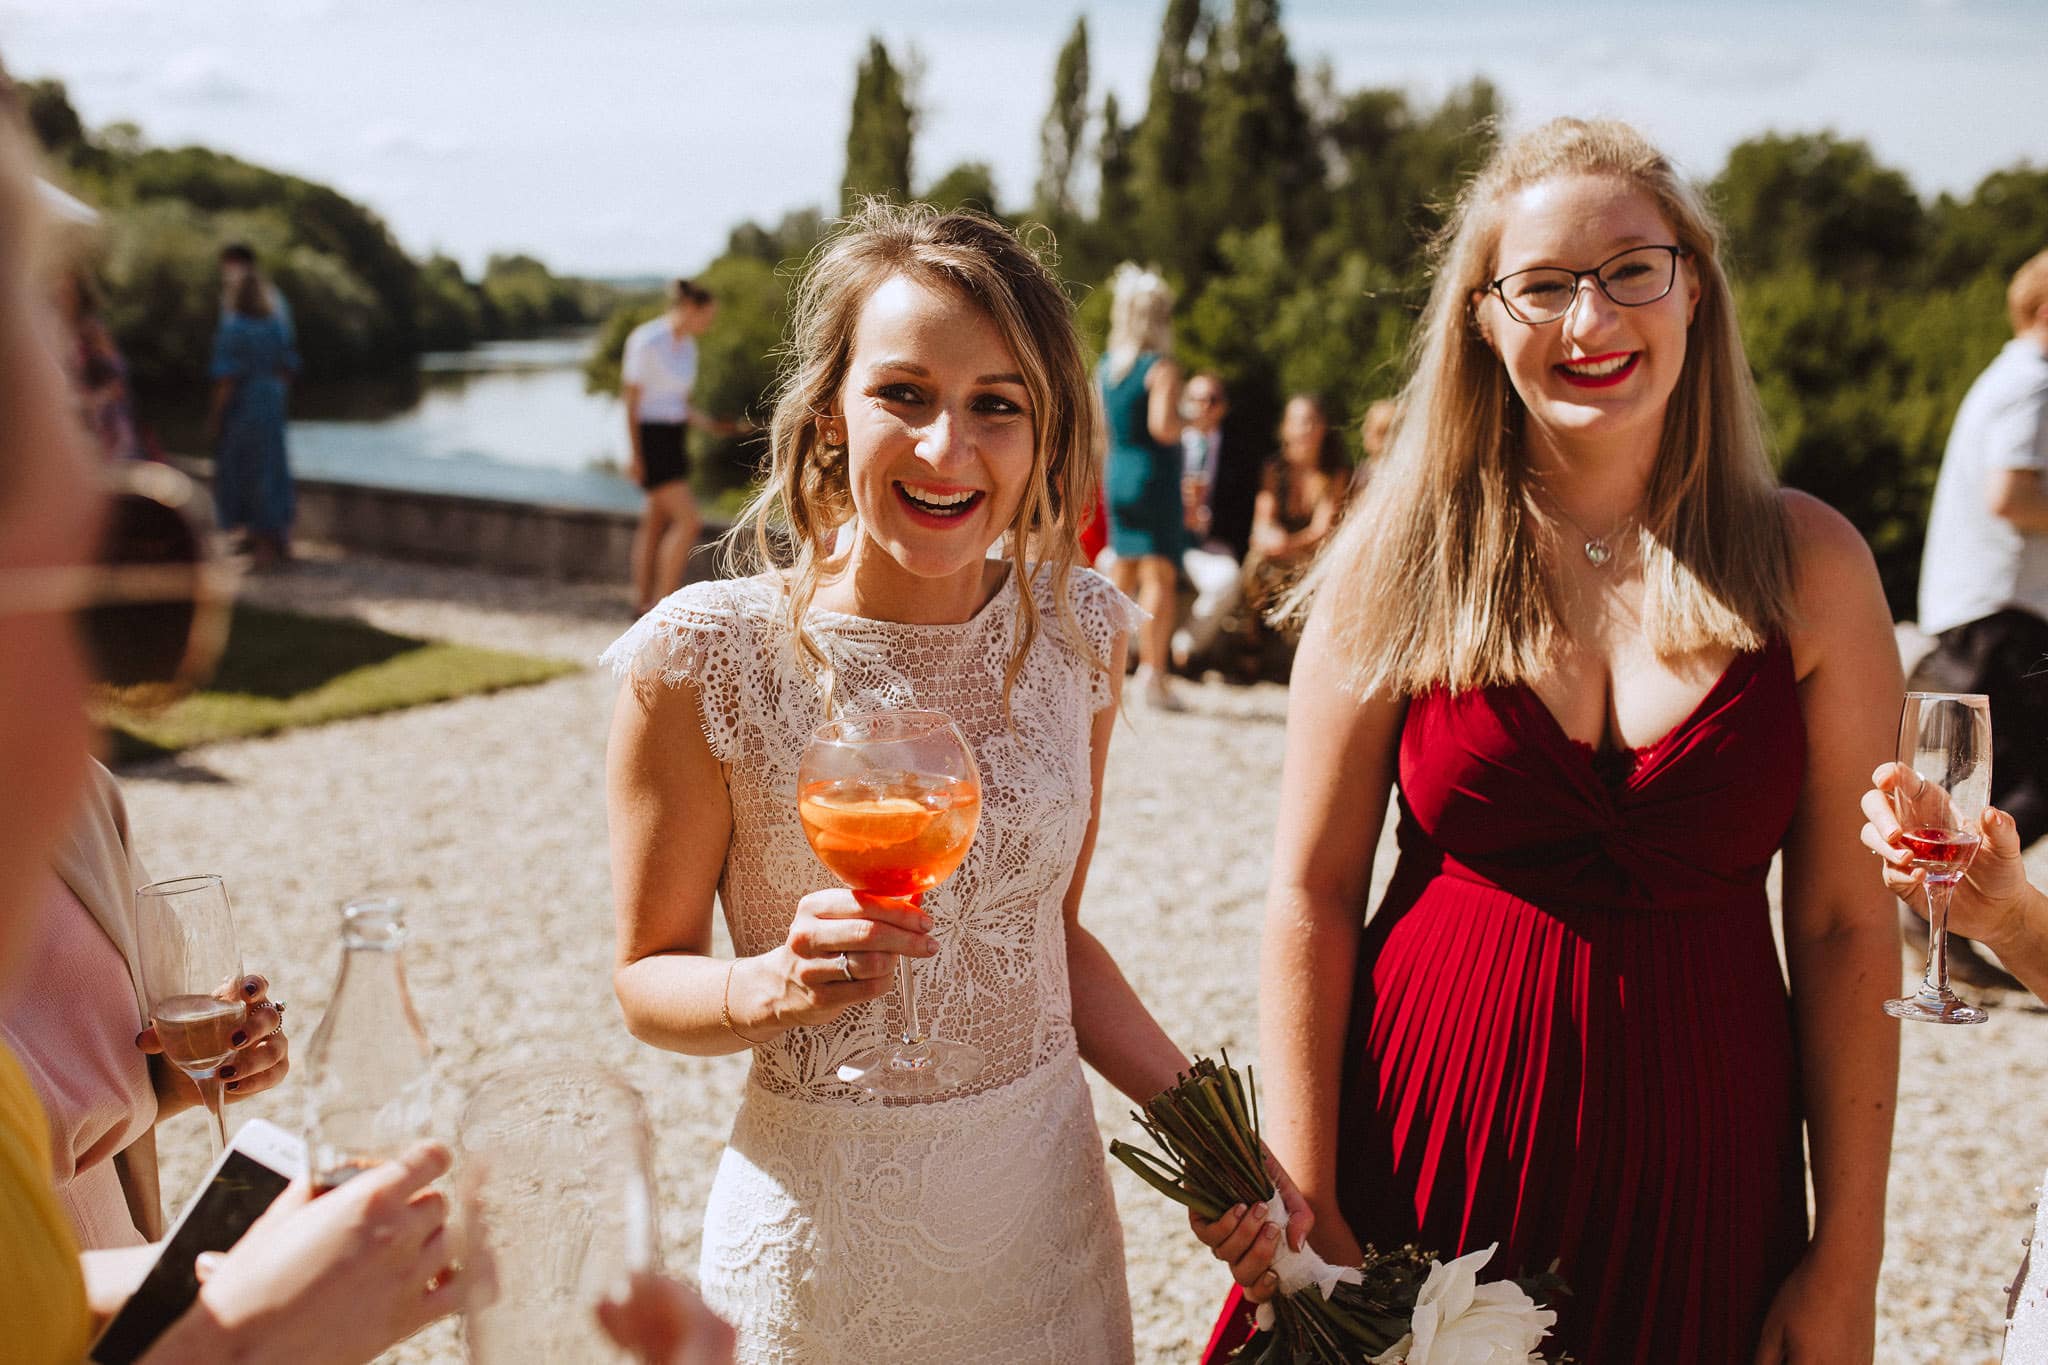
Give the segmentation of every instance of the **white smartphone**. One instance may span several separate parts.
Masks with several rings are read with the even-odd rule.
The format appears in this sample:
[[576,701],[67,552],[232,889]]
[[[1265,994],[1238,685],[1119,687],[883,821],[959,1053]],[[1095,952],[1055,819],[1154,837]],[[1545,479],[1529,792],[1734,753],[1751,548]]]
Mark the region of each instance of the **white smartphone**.
[[241,1127],[211,1171],[200,1192],[179,1217],[153,1267],[94,1344],[89,1359],[99,1365],[129,1365],[187,1310],[197,1296],[196,1259],[203,1251],[228,1251],[281,1193],[306,1170],[306,1149],[302,1139],[262,1119],[251,1119]]

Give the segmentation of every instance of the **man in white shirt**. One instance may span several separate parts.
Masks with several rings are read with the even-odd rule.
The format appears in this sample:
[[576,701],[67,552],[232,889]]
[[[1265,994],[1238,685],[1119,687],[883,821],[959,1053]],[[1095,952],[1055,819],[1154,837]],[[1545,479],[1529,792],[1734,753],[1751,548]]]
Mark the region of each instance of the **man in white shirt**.
[[2014,337],[1969,389],[1951,429],[1930,514],[1920,582],[1919,626],[1939,643],[1912,674],[1916,689],[1986,693],[1993,709],[1993,802],[2012,816],[2024,844],[2048,834],[2048,250],[2026,261],[2011,281],[2007,301]]
[[698,371],[698,339],[716,318],[716,298],[689,279],[677,279],[668,286],[668,310],[630,332],[623,350],[621,377],[631,453],[630,475],[647,493],[632,549],[634,608],[640,614],[681,586],[702,522],[689,484],[690,464],[684,429],[691,424],[719,434],[731,434],[736,425],[697,413],[690,402]]

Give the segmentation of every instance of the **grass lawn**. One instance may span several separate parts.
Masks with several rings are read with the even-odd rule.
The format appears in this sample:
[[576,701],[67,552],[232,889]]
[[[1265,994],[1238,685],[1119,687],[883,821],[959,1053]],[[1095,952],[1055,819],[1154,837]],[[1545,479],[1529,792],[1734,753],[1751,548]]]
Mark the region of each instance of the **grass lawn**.
[[218,740],[247,737],[549,680],[578,670],[578,665],[564,661],[394,635],[354,619],[299,614],[244,605],[235,607],[231,635],[219,668],[208,688],[160,710],[104,706],[97,717],[110,730],[115,764],[141,761]]

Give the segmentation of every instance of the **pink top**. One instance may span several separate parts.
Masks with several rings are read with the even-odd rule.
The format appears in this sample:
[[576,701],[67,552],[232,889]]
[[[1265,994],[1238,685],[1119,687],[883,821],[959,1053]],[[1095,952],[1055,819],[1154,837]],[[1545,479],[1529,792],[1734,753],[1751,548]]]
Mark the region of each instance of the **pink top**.
[[45,876],[35,908],[36,939],[0,1008],[0,1032],[17,1057],[42,1102],[51,1128],[54,1185],[85,1250],[140,1245],[146,1240],[134,1225],[112,1158],[148,1131],[158,1115],[146,1057],[134,1044],[143,1026],[125,961],[78,897],[53,873]]

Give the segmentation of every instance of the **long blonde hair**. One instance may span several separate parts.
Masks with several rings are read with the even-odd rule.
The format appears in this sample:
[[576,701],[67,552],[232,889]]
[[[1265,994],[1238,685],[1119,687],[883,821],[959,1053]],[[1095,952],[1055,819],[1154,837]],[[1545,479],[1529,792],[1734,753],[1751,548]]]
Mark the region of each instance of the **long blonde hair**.
[[1436,277],[1414,341],[1393,442],[1363,499],[1280,610],[1299,619],[1315,603],[1358,695],[1414,696],[1441,684],[1455,691],[1531,681],[1552,661],[1563,629],[1559,603],[1542,567],[1542,547],[1558,530],[1529,487],[1522,404],[1476,320],[1475,300],[1492,275],[1509,197],[1552,177],[1587,174],[1619,178],[1653,199],[1689,255],[1701,288],[1681,371],[1670,399],[1640,518],[1646,627],[1656,653],[1669,659],[1717,646],[1750,652],[1787,626],[1792,613],[1791,551],[1758,401],[1740,339],[1731,292],[1720,264],[1721,230],[1700,196],[1638,132],[1623,123],[1564,118],[1533,130],[1500,149],[1460,196],[1436,246]]
[[[1029,576],[1036,569],[1047,574],[1059,626],[1069,645],[1104,669],[1080,631],[1068,598],[1069,577],[1080,557],[1078,519],[1100,481],[1091,377],[1073,326],[1071,303],[1045,264],[1009,228],[978,212],[868,201],[812,254],[793,301],[783,371],[770,430],[770,471],[734,531],[750,528],[753,566],[781,568],[787,621],[807,667],[830,684],[830,662],[804,625],[809,606],[825,574],[844,568],[847,554],[834,550],[837,533],[854,518],[846,448],[823,443],[819,422],[839,410],[860,311],[877,286],[898,275],[953,294],[984,310],[1018,364],[1034,413],[1034,460],[1022,498],[1005,535],[1014,574]],[[1035,595],[1028,580],[1017,591],[1015,647],[1006,668],[1003,698],[1007,715],[1011,690],[1042,625]]]

